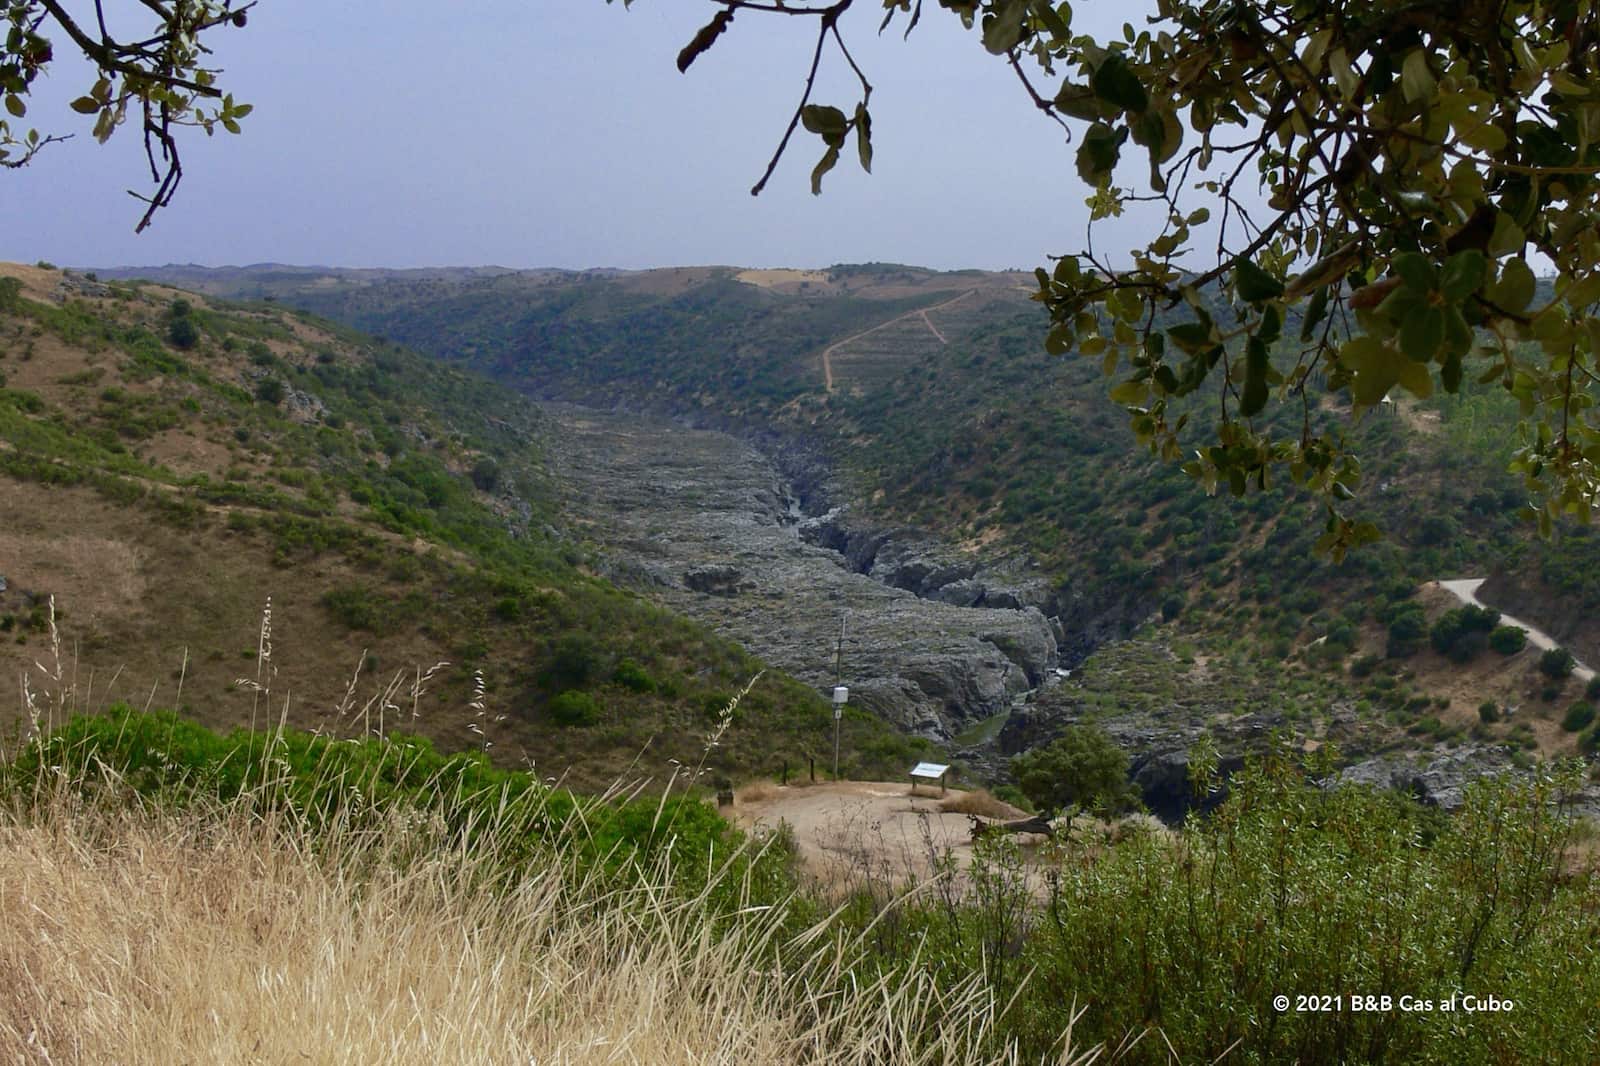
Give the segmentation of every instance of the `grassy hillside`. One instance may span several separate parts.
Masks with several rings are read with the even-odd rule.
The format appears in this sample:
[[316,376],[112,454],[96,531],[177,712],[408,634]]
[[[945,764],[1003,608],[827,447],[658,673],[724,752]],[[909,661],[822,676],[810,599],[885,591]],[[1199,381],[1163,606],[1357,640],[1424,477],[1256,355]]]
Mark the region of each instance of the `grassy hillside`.
[[[1506,725],[1476,721],[1477,706],[1532,703],[1553,719],[1581,694],[1567,685],[1552,692],[1527,651],[1505,664],[1488,655],[1471,672],[1430,646],[1428,631],[1451,607],[1416,592],[1439,577],[1504,575],[1489,588],[1581,649],[1600,648],[1588,609],[1598,537],[1577,528],[1543,544],[1522,521],[1524,487],[1506,469],[1515,440],[1515,404],[1493,389],[1398,406],[1355,422],[1336,400],[1306,411],[1282,410],[1271,428],[1279,435],[1299,433],[1303,420],[1343,432],[1366,462],[1360,498],[1350,509],[1378,525],[1387,539],[1336,565],[1315,555],[1324,515],[1314,502],[1281,487],[1213,499],[1172,466],[1156,463],[1135,449],[1123,415],[1108,402],[1098,360],[1048,357],[1041,349],[1041,319],[1018,275],[938,274],[888,264],[815,272],[676,270],[596,276],[548,272],[479,278],[371,279],[344,272],[262,278],[277,296],[401,338],[438,357],[474,366],[537,394],[653,406],[808,438],[829,454],[869,516],[930,527],[969,547],[1027,550],[1086,616],[1120,602],[1126,618],[1160,617],[1158,661],[1172,662],[1175,640],[1214,657],[1248,653],[1302,676],[1335,682],[1328,695],[1368,700],[1412,743],[1429,743],[1444,699],[1443,733],[1509,741]],[[1538,727],[1540,751],[1572,750],[1573,736]]]
[[[0,534],[0,672],[28,679],[36,708],[94,706],[109,698],[170,703],[218,727],[269,718],[349,736],[398,719],[449,749],[487,746],[495,758],[607,784],[631,766],[654,775],[699,758],[710,734],[723,729],[710,772],[736,775],[830,732],[830,710],[813,691],[768,672],[725,721],[724,709],[762,665],[740,649],[587,573],[583,549],[564,535],[563,504],[540,463],[538,413],[513,391],[311,316],[270,305],[244,306],[149,285],[109,285],[43,268],[0,266],[0,491],[7,517]],[[861,769],[898,767],[911,753],[905,742],[865,715],[846,720],[847,761]],[[9,717],[26,717],[26,700],[6,706]]]

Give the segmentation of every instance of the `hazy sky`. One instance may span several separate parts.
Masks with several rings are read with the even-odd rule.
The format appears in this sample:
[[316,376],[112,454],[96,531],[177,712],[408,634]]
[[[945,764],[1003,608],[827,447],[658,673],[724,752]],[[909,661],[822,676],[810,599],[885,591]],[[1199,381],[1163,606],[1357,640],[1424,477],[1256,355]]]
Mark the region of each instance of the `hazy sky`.
[[[597,0],[352,3],[348,0],[261,0],[246,27],[211,38],[228,89],[257,107],[239,137],[191,132],[184,142],[185,178],[176,201],[143,236],[132,233],[141,208],[124,190],[150,190],[133,122],[102,148],[87,135],[91,122],[65,108],[95,77],[61,39],[48,81],[37,88],[28,119],[50,132],[77,132],[73,141],[47,149],[26,171],[0,173],[0,258],[84,266],[192,262],[215,265],[272,261],[337,265],[646,266],[713,263],[808,266],[883,259],[938,267],[1029,268],[1082,244],[1085,193],[1060,130],[1033,110],[1009,69],[933,3],[911,40],[876,33],[879,5],[863,0],[840,23],[874,86],[875,174],[864,175],[849,152],[814,199],[807,180],[821,144],[802,130],[763,196],[749,196],[797,100],[809,60],[811,21],[745,12],[686,76],[675,71],[675,56],[715,8],[697,0],[638,0],[630,10]],[[840,60],[829,54],[816,101],[851,109],[856,88]],[[1117,7],[1119,20],[1140,10],[1133,4]]]

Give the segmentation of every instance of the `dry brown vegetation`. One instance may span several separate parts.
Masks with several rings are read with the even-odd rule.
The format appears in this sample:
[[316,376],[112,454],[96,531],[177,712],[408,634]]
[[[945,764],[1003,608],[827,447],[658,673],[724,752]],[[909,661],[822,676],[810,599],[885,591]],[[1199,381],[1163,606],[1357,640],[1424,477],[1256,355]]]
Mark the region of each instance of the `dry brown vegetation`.
[[969,1063],[997,1061],[976,1052],[994,1022],[996,1006],[971,982],[950,990],[920,979],[838,993],[850,953],[819,926],[788,969],[773,963],[772,940],[783,931],[783,908],[751,907],[718,936],[712,934],[703,896],[675,897],[659,874],[625,888],[606,888],[552,859],[497,887],[495,855],[439,848],[437,828],[398,819],[380,834],[336,831],[315,839],[286,820],[248,816],[241,805],[177,814],[69,800],[65,791],[27,814],[0,814],[0,907],[9,918],[0,934],[0,1058],[17,1063],[455,1063]]
[[941,801],[940,808],[943,812],[974,815],[986,818],[1007,820],[1025,818],[1027,813],[1016,807],[996,798],[985,789],[980,788],[971,791],[957,792]]

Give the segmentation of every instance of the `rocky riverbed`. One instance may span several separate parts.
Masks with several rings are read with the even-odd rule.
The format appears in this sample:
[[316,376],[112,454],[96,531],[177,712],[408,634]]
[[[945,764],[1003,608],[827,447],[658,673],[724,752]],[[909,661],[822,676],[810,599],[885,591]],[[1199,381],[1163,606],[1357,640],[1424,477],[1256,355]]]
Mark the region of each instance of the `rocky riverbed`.
[[842,677],[853,703],[871,710],[907,732],[945,741],[973,722],[992,717],[1048,677],[1058,664],[1057,631],[1039,605],[1049,603],[1049,590],[1023,570],[986,571],[983,563],[898,530],[854,536],[837,511],[808,519],[787,482],[765,455],[728,433],[696,429],[651,416],[550,404],[552,466],[568,488],[573,521],[599,549],[606,577],[644,592],[711,627],[821,690],[831,689],[840,627],[844,626]]

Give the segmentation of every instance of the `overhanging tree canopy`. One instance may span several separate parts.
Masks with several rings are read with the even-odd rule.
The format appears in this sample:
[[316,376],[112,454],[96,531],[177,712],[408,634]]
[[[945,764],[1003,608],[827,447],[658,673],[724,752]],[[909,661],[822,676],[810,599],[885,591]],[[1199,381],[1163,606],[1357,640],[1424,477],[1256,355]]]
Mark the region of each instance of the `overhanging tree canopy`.
[[[202,128],[209,135],[218,127],[238,134],[240,121],[253,107],[237,102],[216,83],[220,71],[209,64],[204,35],[221,26],[245,27],[253,0],[235,5],[232,0],[151,0],[67,4],[53,0],[0,0],[7,37],[0,58],[0,167],[15,168],[27,165],[41,148],[66,137],[13,125],[28,115],[29,96],[36,79],[55,63],[57,44],[64,43],[93,64],[98,75],[70,105],[79,114],[94,116],[93,137],[104,144],[132,111],[140,121],[154,192],[149,195],[132,194],[147,205],[135,230],[143,231],[157,211],[171,202],[183,174],[175,130],[186,125]],[[148,32],[128,34],[113,31],[141,8],[149,22]]]
[[[1588,520],[1600,488],[1600,431],[1593,414],[1600,326],[1590,313],[1600,298],[1600,25],[1591,0],[1159,0],[1157,16],[1104,41],[1075,30],[1071,5],[1043,0],[936,0],[1018,75],[1021,102],[1060,124],[1076,142],[1076,172],[1089,190],[1090,244],[1038,271],[1038,299],[1050,312],[1047,349],[1100,357],[1139,440],[1207,485],[1242,493],[1283,473],[1328,500],[1328,528],[1318,547],[1337,556],[1377,533],[1338,510],[1359,486],[1360,467],[1337,433],[1315,429],[1311,415],[1322,394],[1348,389],[1358,414],[1400,388],[1420,397],[1459,389],[1467,376],[1504,385],[1520,401],[1527,423],[1515,464],[1543,494],[1536,513],[1545,531],[1563,512]],[[677,57],[684,71],[745,11],[812,22],[811,74],[756,194],[800,127],[823,141],[812,190],[852,143],[864,168],[871,166],[870,82],[851,56],[838,22],[856,0],[806,4],[773,0],[709,0],[714,16]],[[1093,224],[1132,206],[1166,220],[1156,238],[1114,260],[1093,249]],[[859,77],[860,98],[845,108],[811,99],[818,63],[832,47]],[[883,30],[902,24],[908,37],[924,13],[924,0],[882,0]],[[1277,403],[1300,406],[1299,432],[1276,438],[1261,416]],[[1187,419],[1207,420],[1200,448],[1179,443]],[[1540,299],[1534,269],[1555,272],[1554,290]],[[1209,397],[1202,416],[1177,400],[1195,394]]]

